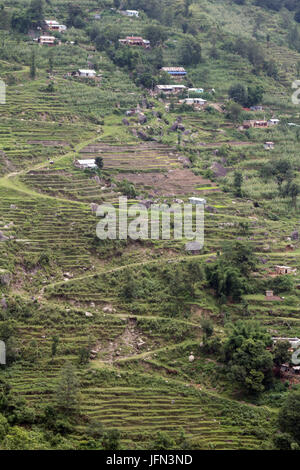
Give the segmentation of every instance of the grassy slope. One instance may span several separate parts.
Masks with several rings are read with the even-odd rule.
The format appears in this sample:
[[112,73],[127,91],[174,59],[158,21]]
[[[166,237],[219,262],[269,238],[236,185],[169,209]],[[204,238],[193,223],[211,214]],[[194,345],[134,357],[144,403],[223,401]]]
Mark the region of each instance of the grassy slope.
[[[43,91],[49,80],[46,70],[48,50],[38,49],[38,75],[35,81],[28,80],[28,59],[32,46],[24,45],[23,56],[12,60],[12,51],[19,47],[12,38],[5,37],[9,57],[1,62],[1,75],[9,81],[7,106],[1,110],[0,147],[1,172],[0,189],[1,231],[16,238],[0,245],[0,266],[14,273],[10,287],[0,286],[5,299],[20,297],[23,307],[17,313],[12,309],[2,314],[2,319],[16,317],[23,359],[0,373],[10,381],[14,394],[19,394],[38,411],[47,403],[52,401],[56,378],[67,358],[75,362],[80,347],[92,343],[97,358],[78,368],[82,391],[82,412],[86,418],[100,420],[106,428],[121,427],[124,446],[128,448],[146,448],[156,430],[165,430],[177,437],[182,427],[192,443],[201,448],[261,448],[272,433],[276,408],[248,406],[226,383],[219,365],[203,356],[199,344],[201,340],[200,318],[206,315],[214,319],[218,333],[223,336],[223,320],[219,307],[211,293],[198,288],[195,299],[186,299],[185,311],[174,317],[166,299],[163,311],[152,293],[161,288],[161,280],[153,265],[163,268],[171,260],[178,264],[187,258],[182,243],[166,242],[102,246],[94,241],[96,220],[88,204],[104,199],[114,202],[117,195],[113,190],[106,195],[89,177],[74,170],[71,162],[88,143],[118,144],[124,163],[130,158],[122,150],[123,144],[132,144],[139,153],[141,144],[121,123],[123,114],[110,114],[119,102],[122,111],[136,104],[141,94],[124,71],[117,70],[103,53],[93,53],[103,73],[102,86],[98,88],[64,79],[64,73],[86,64],[88,53],[82,31],[73,31],[68,38],[82,37],[79,47],[55,49],[55,92],[48,94]],[[210,151],[225,142],[246,141],[249,145],[229,148],[230,166],[242,169],[247,179],[245,183],[246,199],[236,201],[230,193],[199,190],[217,210],[217,214],[207,214],[205,252],[196,259],[203,262],[220,247],[222,240],[241,236],[239,222],[249,222],[250,228],[249,238],[259,255],[268,261],[258,269],[263,276],[277,262],[300,268],[300,250],[285,253],[286,239],[297,226],[299,214],[292,211],[286,201],[273,199],[274,186],[263,187],[255,170],[269,157],[261,148],[265,140],[275,140],[274,158],[284,152],[293,159],[297,155],[299,144],[294,130],[282,127],[267,134],[254,130],[248,141],[221,114],[183,113],[183,123],[192,130],[195,138],[185,137],[180,152],[185,155],[189,147],[195,148],[198,154],[195,165],[202,173],[217,159]],[[291,107],[285,81],[293,77],[293,65],[299,54],[287,48],[284,28],[279,29],[280,15],[264,11],[265,18],[259,33],[263,39],[268,31],[272,32],[270,56],[276,54],[283,80],[279,83],[252,75],[250,63],[228,52],[216,61],[208,59],[211,31],[202,34],[205,63],[189,71],[195,84],[216,87],[218,98],[224,97],[230,83],[238,78],[248,83],[265,83],[270,99],[265,113],[295,120],[296,109]],[[219,26],[225,34],[251,35],[255,17],[262,10],[251,7],[239,7],[231,2],[214,1],[191,5],[195,18]],[[248,297],[250,315],[283,335],[299,335],[299,295],[287,296],[284,303],[269,305],[261,294]],[[145,279],[140,296],[128,305],[118,295],[131,269],[136,277]],[[84,423],[80,423],[71,437],[76,448],[86,439]],[[60,345],[54,361],[50,359],[51,337],[60,335]],[[65,1],[53,2],[53,16],[65,15]],[[165,133],[161,143],[176,145],[177,136]],[[242,315],[240,306],[227,307],[233,320]],[[283,220],[270,220],[269,215],[275,211],[274,202]],[[125,33],[132,31],[132,21],[122,18]],[[232,177],[230,173],[226,179],[217,183],[222,187],[231,185]],[[51,146],[29,143],[28,140],[57,142]],[[31,340],[37,340],[38,354],[32,357]],[[169,127],[150,117],[148,125]],[[43,266],[40,256],[47,253],[51,262]],[[97,11],[95,2],[87,2],[81,6]],[[257,209],[246,198],[259,200],[262,206]],[[135,31],[139,32],[148,21],[144,16]],[[188,357],[192,350],[197,359],[190,365]],[[180,38],[183,34],[174,27],[174,37]],[[114,307],[114,312],[103,312],[105,306]],[[54,168],[49,168],[48,157],[54,160]],[[66,281],[65,271],[75,278]],[[175,113],[167,116],[171,123],[175,118]],[[155,102],[156,109],[162,109],[162,103]],[[209,150],[203,147],[203,143],[211,145]],[[107,23],[115,20],[107,15]],[[190,312],[190,301],[195,305]],[[85,311],[94,315],[87,318]]]

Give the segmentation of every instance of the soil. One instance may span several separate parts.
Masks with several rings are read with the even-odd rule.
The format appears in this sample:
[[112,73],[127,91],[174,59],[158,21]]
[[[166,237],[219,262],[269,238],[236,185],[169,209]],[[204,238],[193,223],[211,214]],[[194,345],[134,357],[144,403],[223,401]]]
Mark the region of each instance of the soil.
[[[149,195],[166,196],[172,196],[190,194],[200,194],[200,191],[196,189],[200,186],[204,186],[215,185],[208,179],[204,179],[203,177],[194,175],[192,171],[188,169],[176,169],[163,173],[123,173],[118,175],[117,178],[119,181],[126,179],[136,185],[148,190]],[[209,191],[218,191],[218,189],[212,189]]]

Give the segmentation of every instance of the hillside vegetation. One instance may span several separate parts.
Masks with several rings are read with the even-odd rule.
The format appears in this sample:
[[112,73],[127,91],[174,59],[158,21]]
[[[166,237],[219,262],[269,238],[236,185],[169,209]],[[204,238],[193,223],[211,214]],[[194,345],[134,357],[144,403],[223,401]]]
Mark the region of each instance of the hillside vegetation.
[[[7,365],[0,365],[0,450],[71,449],[138,449],[299,449],[300,437],[288,407],[298,407],[300,375],[282,372],[282,365],[292,361],[289,342],[273,344],[272,337],[300,338],[300,164],[300,110],[291,94],[299,92],[291,86],[300,76],[300,10],[297,0],[85,0],[78,2],[63,0],[0,0],[0,78],[6,85],[6,103],[0,105],[0,339],[6,343]],[[183,203],[193,196],[206,198],[204,247],[194,252],[186,251],[187,240],[100,240],[96,234],[96,206],[106,202],[118,208],[119,196],[127,196],[129,205],[142,201],[150,211],[151,203]],[[123,45],[119,40],[129,36],[141,37],[150,42],[149,47]],[[65,32],[45,31],[45,20],[55,20],[68,27]],[[162,67],[184,67],[187,74],[177,82]],[[175,95],[156,90],[156,86],[179,84],[187,87]],[[82,169],[74,164],[75,160],[96,159],[97,169]],[[43,34],[55,37],[53,46],[41,45],[37,40]],[[78,69],[95,70],[95,78],[79,77]],[[291,267],[291,273],[282,276],[275,270],[276,265]],[[190,106],[191,98],[205,99],[204,106]],[[138,17],[125,16],[125,10],[138,10]],[[255,120],[269,124],[256,126]]]

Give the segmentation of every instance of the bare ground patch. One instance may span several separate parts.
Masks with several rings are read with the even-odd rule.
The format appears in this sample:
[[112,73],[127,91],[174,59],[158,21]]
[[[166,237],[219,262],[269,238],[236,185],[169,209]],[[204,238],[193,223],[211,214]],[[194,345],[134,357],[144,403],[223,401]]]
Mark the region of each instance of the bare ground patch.
[[119,174],[116,178],[120,181],[126,179],[136,185],[148,191],[150,195],[165,196],[172,196],[190,194],[197,194],[201,193],[198,188],[202,186],[207,187],[211,186],[212,187],[211,191],[216,191],[215,184],[208,179],[195,175],[190,169],[173,169],[175,170],[170,170],[166,173],[125,173]]

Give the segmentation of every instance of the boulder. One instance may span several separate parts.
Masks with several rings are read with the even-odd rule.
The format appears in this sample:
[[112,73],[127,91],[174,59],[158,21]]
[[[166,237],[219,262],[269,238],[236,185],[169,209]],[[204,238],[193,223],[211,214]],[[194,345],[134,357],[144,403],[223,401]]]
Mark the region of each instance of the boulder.
[[298,240],[299,238],[299,232],[297,231],[293,231],[291,235],[291,239],[294,240]]
[[145,124],[147,122],[147,118],[142,112],[140,115],[139,113],[138,120],[140,124]]
[[142,140],[147,141],[149,140],[149,138],[146,133],[140,130],[137,132],[137,136]]
[[217,213],[217,209],[211,206],[207,205],[205,207],[205,211],[206,211],[210,213]]
[[178,123],[176,120],[169,129],[169,130],[173,132],[177,131],[178,127]]
[[9,238],[4,235],[2,231],[0,231],[0,242],[3,241],[7,241]]
[[111,307],[113,306],[106,305],[108,306],[103,307],[103,312],[105,312],[112,313],[116,311],[115,308]]
[[201,244],[199,242],[195,241],[192,241],[185,244],[185,249],[186,251],[190,251],[195,253],[200,252],[200,251],[202,248]]
[[229,170],[224,167],[224,166],[217,162],[214,162],[211,166],[210,168],[213,172],[216,177],[225,177],[227,173]]
[[98,205],[95,203],[91,203],[90,205],[92,212],[96,212],[98,208]]
[[4,269],[0,269],[0,284],[7,286],[9,286],[9,285],[11,281],[11,273],[8,271]]

